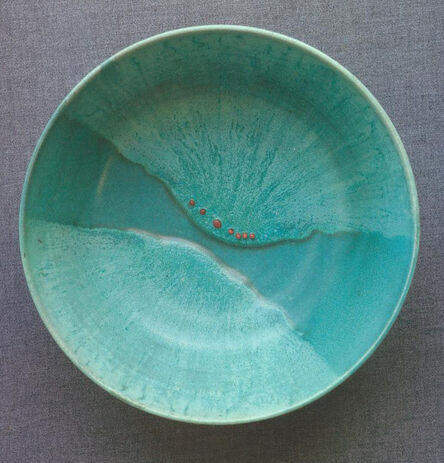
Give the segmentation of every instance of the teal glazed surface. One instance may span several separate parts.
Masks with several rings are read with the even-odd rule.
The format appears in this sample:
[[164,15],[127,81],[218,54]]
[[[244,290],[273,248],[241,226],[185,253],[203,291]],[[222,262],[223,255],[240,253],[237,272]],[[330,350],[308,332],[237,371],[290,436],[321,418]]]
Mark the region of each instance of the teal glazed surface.
[[206,26],[173,31],[141,42],[112,57],[82,80],[55,112],[38,143],[27,174],[20,212],[20,241],[25,274],[37,308],[56,341],[79,368],[109,392],[139,408],[166,417],[198,423],[237,423],[267,418],[301,407],[332,389],[352,373],[375,350],[398,314],[412,277],[418,249],[419,224],[416,191],[407,156],[394,127],[375,99],[355,77],[328,57],[301,42],[270,32],[238,26]]

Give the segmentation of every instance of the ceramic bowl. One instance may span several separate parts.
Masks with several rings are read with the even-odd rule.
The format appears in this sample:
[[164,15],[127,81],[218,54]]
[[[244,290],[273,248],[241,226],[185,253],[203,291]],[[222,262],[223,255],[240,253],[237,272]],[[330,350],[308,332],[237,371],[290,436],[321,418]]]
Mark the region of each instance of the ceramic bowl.
[[53,337],[75,365],[106,390],[136,407],[165,417],[199,423],[239,423],[279,415],[309,403],[342,382],[367,359],[390,328],[399,311],[411,280],[417,254],[419,229],[417,196],[409,162],[399,137],[385,112],[365,87],[338,63],[303,43],[275,33],[246,27],[208,26],[173,31],[139,42],[109,59],[83,79],[62,102],[47,125],[33,154],[23,190],[20,220],[20,243],[26,278],[38,311]]

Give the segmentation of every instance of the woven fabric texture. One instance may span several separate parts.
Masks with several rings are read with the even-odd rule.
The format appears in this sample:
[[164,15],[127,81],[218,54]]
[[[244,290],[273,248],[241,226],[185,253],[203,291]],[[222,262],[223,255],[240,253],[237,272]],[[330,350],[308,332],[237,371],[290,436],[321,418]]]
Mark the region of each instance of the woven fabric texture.
[[[443,352],[444,262],[444,149],[443,105],[444,5],[442,1],[398,0],[383,2],[375,0],[330,1],[168,0],[126,0],[116,1],[94,0],[5,0],[0,2],[0,427],[0,462],[95,462],[118,463],[214,462],[393,463],[436,463],[444,461],[443,414],[444,371]],[[89,71],[118,50],[146,37],[183,26],[226,23],[255,26],[281,32],[321,49],[355,74],[377,97],[397,127],[411,160],[420,198],[422,234],[417,270],[403,310],[393,328],[371,359],[351,378],[330,394],[301,410],[270,420],[241,426],[211,427],[176,423],[138,411],[107,394],[78,371],[56,345],[44,327],[30,297],[21,266],[18,241],[18,209],[25,172],[31,153],[48,119],[67,92]]]

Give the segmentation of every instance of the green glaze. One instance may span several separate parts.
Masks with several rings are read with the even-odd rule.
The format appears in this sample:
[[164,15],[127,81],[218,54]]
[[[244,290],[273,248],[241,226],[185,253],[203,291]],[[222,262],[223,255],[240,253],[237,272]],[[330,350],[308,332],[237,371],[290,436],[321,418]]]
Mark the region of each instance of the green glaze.
[[[419,221],[415,185],[405,151],[390,120],[368,90],[336,62],[305,44],[271,32],[236,26],[207,26],[174,31],[141,42],[114,56],[87,76],[67,97],[51,119],[38,144],[27,175],[21,206],[20,234],[23,263],[29,287],[40,314],[57,342],[80,369],[112,394],[144,410],[175,419],[204,423],[236,423],[271,417],[305,405],[343,381],[373,352],[397,316],[410,283],[418,250]],[[238,239],[227,231],[254,233],[256,239]],[[216,217],[223,223],[220,229],[212,225]]]

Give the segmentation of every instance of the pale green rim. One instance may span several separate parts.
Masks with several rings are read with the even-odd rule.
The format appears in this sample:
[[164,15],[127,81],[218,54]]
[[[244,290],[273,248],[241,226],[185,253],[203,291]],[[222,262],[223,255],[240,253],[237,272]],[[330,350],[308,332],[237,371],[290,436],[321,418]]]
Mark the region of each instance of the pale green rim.
[[[20,205],[19,220],[19,238],[22,262],[26,279],[34,303],[46,327],[58,345],[73,363],[87,376],[106,391],[123,401],[139,409],[162,417],[185,422],[199,424],[227,425],[253,422],[279,416],[295,410],[308,404],[323,396],[343,382],[357,370],[373,353],[385,337],[399,314],[412,280],[418,255],[420,234],[419,208],[416,187],[414,178],[407,154],[400,138],[392,122],[382,107],[368,89],[351,73],[337,62],[320,51],[300,41],[278,33],[252,27],[232,25],[209,25],[183,28],[156,35],[138,42],[120,51],[102,63],[84,77],[67,95],[50,118],[37,143],[28,166],[25,178]],[[25,204],[32,171],[40,149],[59,114],[70,102],[73,97],[79,92],[107,65],[118,60],[137,49],[159,41],[182,35],[193,34],[206,31],[233,31],[256,35],[283,42],[314,56],[327,65],[342,75],[345,80],[355,87],[368,102],[374,110],[389,133],[397,149],[410,193],[410,201],[415,233],[413,245],[414,247],[406,280],[393,312],[384,328],[374,343],[351,368],[327,387],[295,405],[270,413],[231,420],[212,420],[189,417],[178,414],[164,412],[129,399],[117,391],[103,383],[88,367],[79,364],[74,353],[70,351],[46,317],[44,307],[40,300],[32,279],[25,254],[24,233],[24,216]]]

